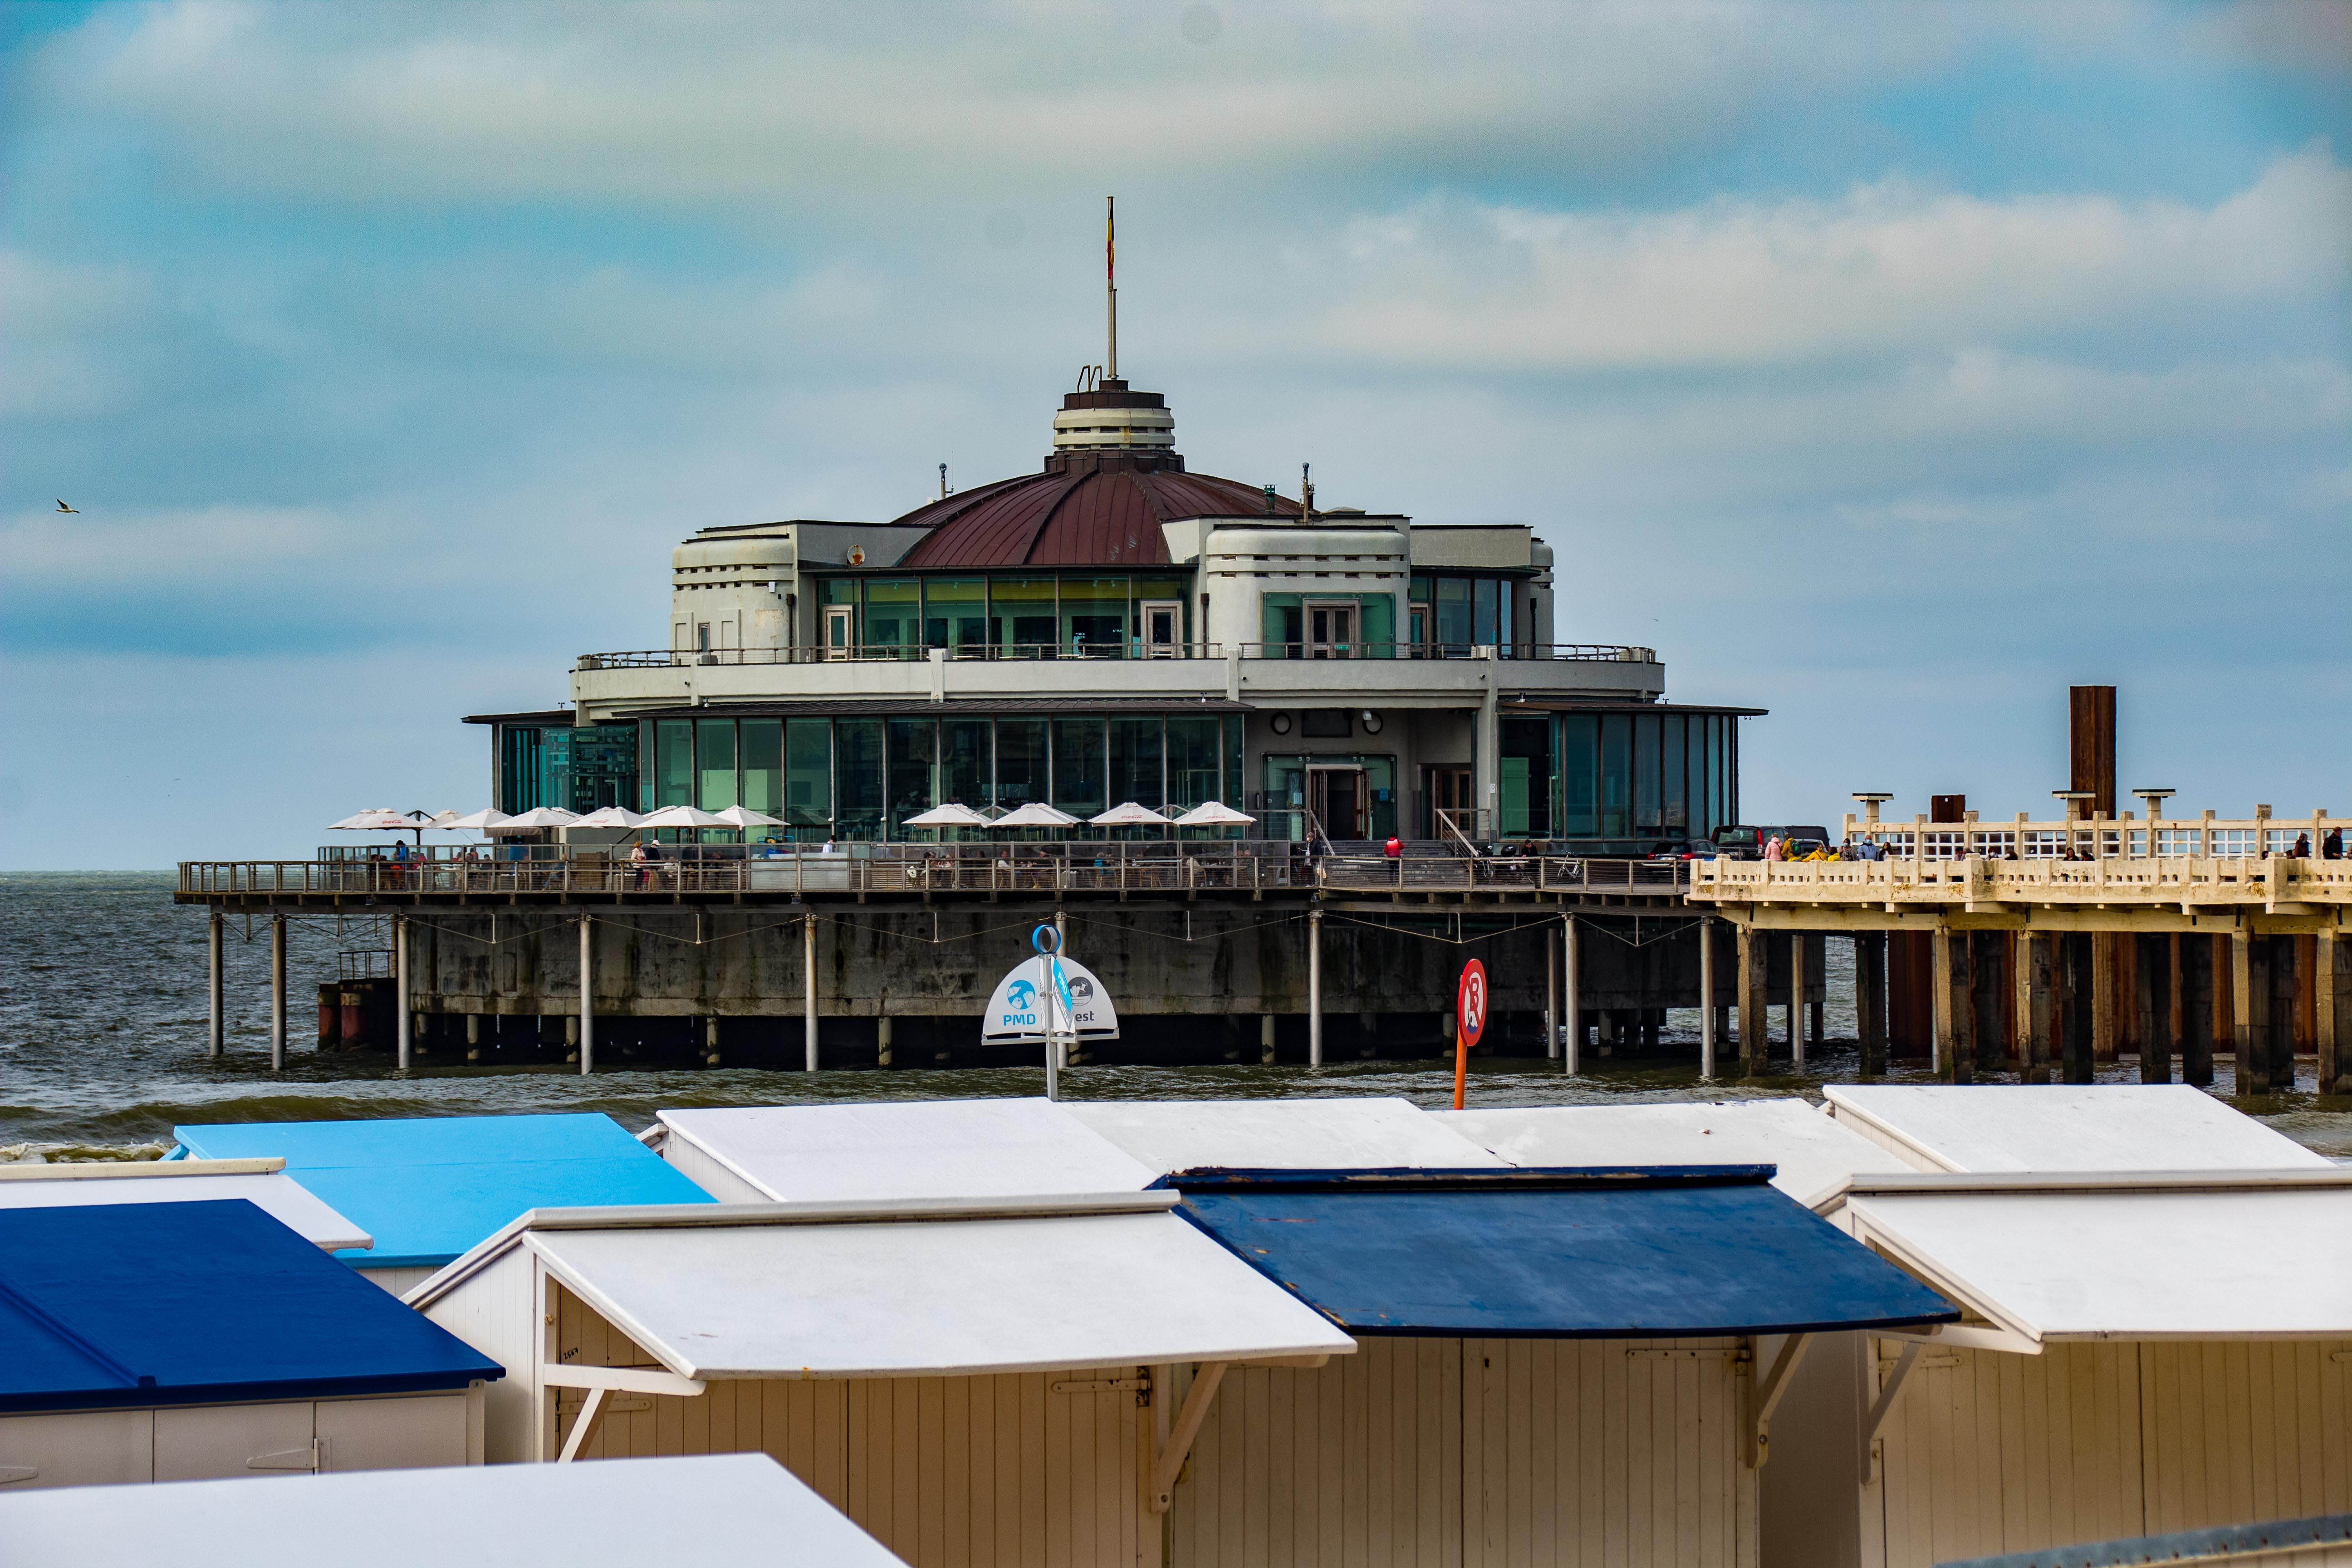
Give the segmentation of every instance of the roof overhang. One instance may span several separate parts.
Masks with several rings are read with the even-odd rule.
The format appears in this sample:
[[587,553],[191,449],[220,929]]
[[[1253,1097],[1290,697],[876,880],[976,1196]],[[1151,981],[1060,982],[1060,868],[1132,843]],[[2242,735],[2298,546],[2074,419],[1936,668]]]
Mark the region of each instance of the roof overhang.
[[461,719],[462,723],[488,725],[524,724],[574,726],[577,719],[576,710],[563,709],[518,712],[467,715]]
[[731,701],[713,700],[699,706],[670,705],[628,710],[626,718],[649,720],[764,717],[961,717],[1088,715],[1106,712],[1208,715],[1244,714],[1257,710],[1254,705],[1226,700],[1120,694],[1082,699],[962,698],[940,703],[920,699],[852,699]]
[[[1747,717],[1766,716],[1769,710],[1720,705],[1630,701],[1524,694],[1502,696],[1498,703],[1504,711],[1625,713],[1677,713]],[[1508,685],[1508,681],[1498,677],[1498,684]],[[1497,667],[1507,671],[1507,663]]]

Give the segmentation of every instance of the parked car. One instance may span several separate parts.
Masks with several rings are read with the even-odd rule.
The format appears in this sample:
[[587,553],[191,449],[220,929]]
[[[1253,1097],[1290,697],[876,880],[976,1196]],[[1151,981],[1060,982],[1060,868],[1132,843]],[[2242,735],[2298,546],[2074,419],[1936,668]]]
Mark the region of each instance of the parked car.
[[1732,825],[1717,827],[1711,840],[1714,852],[1723,858],[1749,860],[1761,858],[1765,843],[1775,835],[1792,847],[1787,851],[1792,858],[1824,847],[1830,842],[1826,828],[1817,825]]

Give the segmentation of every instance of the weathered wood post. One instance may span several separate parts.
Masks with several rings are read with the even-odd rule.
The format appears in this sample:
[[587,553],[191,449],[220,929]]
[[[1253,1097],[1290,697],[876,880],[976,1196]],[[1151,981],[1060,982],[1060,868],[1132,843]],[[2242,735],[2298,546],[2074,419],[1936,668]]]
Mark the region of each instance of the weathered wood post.
[[2063,1081],[2075,1086],[2095,1083],[2095,982],[2089,973],[2092,944],[2082,933],[2066,933],[2057,939],[2056,981],[2059,1046]]
[[270,985],[271,989],[271,1066],[273,1072],[284,1069],[288,1038],[287,950],[288,932],[286,917],[280,912],[271,916]]
[[1789,938],[1790,963],[1790,986],[1787,1014],[1788,1035],[1793,1069],[1801,1074],[1806,1063],[1807,1031],[1805,1025],[1808,956],[1806,932],[1790,931]]
[[2250,927],[2242,914],[2238,928],[2230,937],[2231,1031],[2233,1046],[2237,1096],[2262,1093],[2267,1091],[2267,1064],[2256,1048],[2254,1035],[2254,991],[2252,942]]
[[1854,935],[1854,963],[1862,1076],[1866,1079],[1880,1076],[1886,1070],[1888,996],[1887,954],[1889,942],[1885,933],[1866,932]]
[[1974,1046],[1973,1061],[1979,1074],[2000,1074],[2009,1066],[2009,1042],[2004,1016],[2007,999],[2002,987],[2003,956],[2010,951],[2005,932],[1981,931],[1968,933],[1971,967],[1971,1036]]
[[2050,1081],[2053,1034],[2058,1014],[2052,937],[2028,931],[2021,938],[2021,987],[2024,994],[2023,1017],[2024,1045],[2022,1075],[2026,1084],[2046,1084]]
[[2257,1014],[2256,1038],[2266,1049],[2265,1074],[2266,1086],[2273,1091],[2292,1091],[2295,1082],[2294,1061],[2297,1022],[2295,959],[2300,943],[2290,935],[2270,937],[2258,941],[2257,956],[2263,987]]
[[2136,937],[2135,984],[2141,1075],[2143,1083],[2170,1083],[2173,1044],[2168,1000],[2169,989],[2168,942],[2163,935],[2145,934]]
[[224,915],[215,908],[208,916],[208,1001],[207,1058],[219,1058],[225,1052]]
[[584,910],[578,918],[579,967],[579,1068],[581,1076],[590,1076],[593,1069],[594,1042],[593,921]]
[[1945,1081],[1960,1085],[1974,1082],[1975,1013],[1972,958],[1968,933],[1954,931],[1948,922],[1939,921],[1934,932],[1937,1076]]
[[1825,1043],[1825,1010],[1827,936],[1823,933],[1809,933],[1803,939],[1807,944],[1809,972],[1825,994],[1807,997],[1805,1005],[1810,1043],[1816,1047]]
[[1717,1076],[1717,1047],[1712,934],[1713,921],[1711,917],[1702,917],[1696,923],[1698,937],[1698,972],[1701,1020],[1701,1079],[1711,1082]]
[[2095,931],[2090,936],[2092,975],[2092,1051],[2094,1061],[2112,1061],[2116,1058],[2119,1015],[2116,979],[2116,932]]
[[1324,1064],[1321,933],[1323,915],[1319,904],[1310,907],[1308,916],[1308,1042],[1310,1065],[1318,1067]]
[[1565,917],[1563,932],[1564,971],[1564,1011],[1566,1022],[1566,1037],[1563,1063],[1565,1072],[1570,1075],[1580,1074],[1584,1029],[1580,996],[1580,951],[1576,921],[1573,916]]
[[1761,1077],[1769,1062],[1765,1035],[1766,993],[1766,962],[1763,934],[1756,927],[1751,921],[1739,924],[1737,929],[1738,1037],[1744,1077]]
[[2352,1023],[2352,1005],[2347,1005],[2347,948],[2333,928],[2320,931],[2315,941],[2315,1047],[2317,1058],[2317,1092],[2325,1096],[2338,1093],[2338,1080],[2345,1057],[2346,1026]]
[[2212,1082],[2212,1068],[2216,1029],[2216,991],[2226,967],[2216,963],[2226,952],[2226,942],[2191,935],[2178,938],[2183,1026],[2180,1033],[2183,1083],[2208,1088]]

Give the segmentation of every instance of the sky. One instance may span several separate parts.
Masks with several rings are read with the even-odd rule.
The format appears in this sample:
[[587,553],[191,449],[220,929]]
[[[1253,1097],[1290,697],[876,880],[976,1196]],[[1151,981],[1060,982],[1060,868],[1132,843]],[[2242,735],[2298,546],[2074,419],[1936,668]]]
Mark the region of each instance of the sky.
[[1744,816],[1834,822],[1853,790],[1892,790],[1897,815],[1954,792],[1988,816],[2046,811],[2065,779],[2065,687],[2117,685],[2121,784],[2176,787],[2176,809],[2352,812],[2352,4],[2235,5],[1129,4],[0,5],[0,869],[162,868],[184,858],[309,856],[326,823],[368,805],[473,810],[489,800],[488,734],[461,715],[557,704],[576,654],[666,642],[668,549],[698,527],[800,516],[884,520],[933,492],[1034,468],[1059,395],[1101,352],[1101,201],[1119,197],[1122,371],[1169,397],[1190,467],[1290,491],[1310,460],[1323,504],[1533,526],[1557,552],[1559,638],[1657,647],[1674,699],[1769,708],[1744,729]]

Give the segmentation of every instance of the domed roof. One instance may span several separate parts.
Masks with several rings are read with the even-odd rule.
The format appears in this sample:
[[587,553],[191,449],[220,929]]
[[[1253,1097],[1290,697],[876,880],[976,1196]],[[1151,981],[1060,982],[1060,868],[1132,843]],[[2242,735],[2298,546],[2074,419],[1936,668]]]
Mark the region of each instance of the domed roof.
[[1171,561],[1160,524],[1197,515],[1298,517],[1299,504],[1236,480],[1184,472],[1183,458],[1172,451],[1172,422],[1159,394],[1129,392],[1122,382],[1104,382],[1099,389],[1069,394],[1055,421],[1055,451],[1038,472],[979,486],[928,504],[894,521],[896,524],[926,525],[935,530],[904,556],[899,564],[914,568],[1168,564]]

